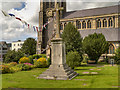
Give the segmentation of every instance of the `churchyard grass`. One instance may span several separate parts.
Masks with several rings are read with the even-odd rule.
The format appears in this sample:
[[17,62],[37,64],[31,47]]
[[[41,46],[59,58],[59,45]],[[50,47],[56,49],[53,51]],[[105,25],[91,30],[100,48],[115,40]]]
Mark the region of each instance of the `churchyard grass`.
[[117,88],[118,84],[118,66],[110,66],[106,65],[105,67],[103,64],[102,68],[100,65],[99,67],[95,66],[83,66],[75,68],[75,70],[78,74],[79,72],[79,76],[78,76],[71,80],[51,80],[37,79],[36,77],[47,69],[48,68],[36,68],[29,71],[22,71],[11,74],[3,74],[2,77],[2,88]]

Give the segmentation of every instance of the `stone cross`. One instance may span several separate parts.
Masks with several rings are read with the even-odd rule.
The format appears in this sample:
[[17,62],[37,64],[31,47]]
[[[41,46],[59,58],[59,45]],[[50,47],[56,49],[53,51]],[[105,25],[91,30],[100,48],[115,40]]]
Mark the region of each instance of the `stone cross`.
[[55,17],[56,23],[56,34],[55,38],[60,38],[60,12],[59,14],[60,10],[61,10],[65,9],[63,7],[59,7],[59,3],[56,3],[56,7],[53,9],[51,9],[51,11],[56,13],[56,19]]
[[60,16],[59,14],[60,10],[63,10],[63,8],[59,8],[59,4],[57,2],[56,5],[55,9],[51,9],[52,12],[56,12],[56,21],[55,19],[56,23],[56,34],[55,39],[54,37],[51,41],[51,48],[52,46],[51,51],[52,55],[51,56],[51,64],[49,68],[38,77],[36,78],[48,79],[63,80],[68,80],[68,79],[70,80],[78,75],[77,73],[72,70],[71,69],[66,63],[66,55],[65,48],[65,44],[62,40],[62,38],[60,38]]

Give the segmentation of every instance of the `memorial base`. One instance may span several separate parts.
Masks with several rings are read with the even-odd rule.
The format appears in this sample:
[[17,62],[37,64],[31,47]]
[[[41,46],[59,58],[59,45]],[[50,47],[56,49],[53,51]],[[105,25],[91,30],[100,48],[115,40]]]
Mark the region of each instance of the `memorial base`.
[[78,75],[75,71],[74,73],[74,70],[73,70],[69,67],[68,66],[66,63],[66,58],[65,49],[65,45],[62,40],[61,38],[54,38],[52,41],[52,45],[51,43],[52,47],[52,54],[51,59],[52,59],[50,67],[38,77],[36,78],[43,79],[47,79],[62,80],[70,80]]

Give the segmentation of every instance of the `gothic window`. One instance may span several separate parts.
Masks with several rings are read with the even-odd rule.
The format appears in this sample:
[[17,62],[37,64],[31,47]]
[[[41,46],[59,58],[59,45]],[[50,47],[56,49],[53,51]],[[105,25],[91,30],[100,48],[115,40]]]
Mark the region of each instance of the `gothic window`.
[[61,22],[60,26],[60,30],[63,30],[63,24]]
[[100,28],[101,26],[101,22],[99,18],[97,21],[97,27]]
[[91,21],[89,19],[87,23],[87,28],[91,28]]
[[55,7],[55,3],[53,2],[51,2],[51,8],[54,8]]
[[77,21],[76,24],[77,29],[81,29],[81,22],[79,21]]
[[105,18],[103,21],[103,27],[107,27],[107,20]]
[[111,17],[108,21],[109,23],[109,27],[112,27],[113,25],[113,21]]
[[46,2],[46,8],[49,8],[49,2]]
[[85,29],[86,27],[86,22],[84,20],[82,23],[82,28]]
[[113,45],[111,43],[109,46],[108,54],[114,54],[115,49]]

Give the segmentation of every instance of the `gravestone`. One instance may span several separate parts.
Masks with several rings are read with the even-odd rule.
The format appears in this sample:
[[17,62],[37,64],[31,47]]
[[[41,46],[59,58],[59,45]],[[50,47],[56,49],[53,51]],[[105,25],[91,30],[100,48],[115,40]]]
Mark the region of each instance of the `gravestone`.
[[51,45],[52,49],[51,47],[52,50],[51,63],[50,67],[38,77],[37,78],[44,79],[48,79],[63,80],[68,80],[68,79],[70,80],[78,75],[76,72],[69,67],[68,66],[66,63],[66,57],[65,48],[65,44],[60,36],[60,27],[59,29],[60,25],[59,27],[60,23],[60,18],[59,11],[63,9],[64,8],[59,8],[59,4],[57,2],[56,5],[55,9],[52,9],[53,12],[56,12],[56,18],[55,20],[56,24],[56,28],[55,26],[56,30],[56,34],[55,39],[54,37],[51,41]]

